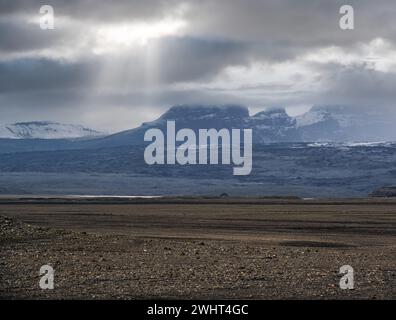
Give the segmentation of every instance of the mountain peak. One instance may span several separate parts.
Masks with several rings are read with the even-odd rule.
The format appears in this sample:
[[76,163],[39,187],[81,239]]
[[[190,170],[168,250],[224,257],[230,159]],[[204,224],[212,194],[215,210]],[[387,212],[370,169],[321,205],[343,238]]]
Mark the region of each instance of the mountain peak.
[[180,119],[184,120],[189,119],[199,119],[232,118],[242,118],[249,117],[249,112],[247,107],[236,105],[210,106],[212,105],[178,105],[172,107],[166,112],[162,115],[160,119],[167,120],[176,120]]
[[254,119],[260,119],[279,118],[290,118],[290,116],[289,116],[284,108],[271,108],[257,113],[253,116],[251,117]]

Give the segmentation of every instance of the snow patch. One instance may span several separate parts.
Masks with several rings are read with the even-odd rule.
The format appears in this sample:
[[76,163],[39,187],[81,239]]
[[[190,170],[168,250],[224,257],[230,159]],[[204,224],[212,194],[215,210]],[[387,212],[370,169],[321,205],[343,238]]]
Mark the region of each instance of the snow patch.
[[11,124],[0,126],[0,138],[11,139],[66,139],[90,137],[104,136],[104,133],[78,125],[63,124],[55,122],[44,121],[42,122],[27,122]]

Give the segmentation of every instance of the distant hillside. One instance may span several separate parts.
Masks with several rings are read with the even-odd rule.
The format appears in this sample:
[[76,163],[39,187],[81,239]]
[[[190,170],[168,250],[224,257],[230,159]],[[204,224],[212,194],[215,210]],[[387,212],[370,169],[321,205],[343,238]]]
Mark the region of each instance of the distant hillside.
[[384,109],[372,108],[365,107],[357,108],[342,106],[315,106],[308,112],[300,116],[296,117],[297,127],[303,141],[316,142],[324,141],[333,142],[365,142],[388,141],[396,141],[396,135],[395,125],[396,117],[394,113]]
[[0,138],[3,139],[71,139],[103,136],[104,133],[79,125],[65,124],[47,121],[39,121],[37,122],[24,122],[0,126]]
[[396,141],[396,130],[394,130],[395,117],[392,113],[380,112],[374,108],[354,108],[343,106],[316,106],[306,113],[297,117],[291,117],[283,108],[269,109],[250,116],[247,107],[235,105],[218,106],[196,105],[181,105],[172,107],[159,118],[151,122],[143,123],[140,127],[106,136],[94,130],[74,125],[66,125],[50,122],[42,122],[20,123],[8,126],[0,127],[0,153],[54,150],[108,148],[114,147],[143,145],[147,144],[143,138],[146,131],[151,128],[158,128],[166,132],[166,122],[173,119],[176,123],[176,129],[189,128],[194,130],[211,128],[220,129],[224,128],[253,129],[253,143],[260,144],[287,142],[365,142]]
[[395,116],[391,113],[380,112],[374,108],[355,108],[343,106],[316,106],[306,113],[297,117],[289,116],[283,108],[269,109],[250,116],[248,108],[236,105],[220,106],[180,105],[171,108],[155,121],[144,123],[139,127],[90,142],[92,144],[103,147],[129,145],[144,145],[143,137],[146,130],[150,128],[159,128],[165,132],[167,120],[172,120],[176,121],[176,129],[187,128],[195,130],[202,128],[213,128],[217,129],[226,128],[230,129],[235,128],[253,128],[253,138],[255,144],[286,142],[363,142],[396,141],[396,130],[394,130]]

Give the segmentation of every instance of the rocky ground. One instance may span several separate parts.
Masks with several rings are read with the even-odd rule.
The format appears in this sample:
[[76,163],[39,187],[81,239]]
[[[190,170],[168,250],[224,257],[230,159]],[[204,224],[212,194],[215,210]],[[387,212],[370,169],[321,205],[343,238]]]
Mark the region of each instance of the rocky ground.
[[[5,299],[143,299],[151,298],[256,299],[396,299],[396,244],[393,237],[374,244],[369,241],[359,246],[356,239],[348,243],[306,239],[291,241],[287,237],[273,236],[276,241],[270,241],[265,237],[233,239],[206,237],[201,238],[136,236],[126,233],[117,235],[110,232],[75,231],[27,224],[8,216],[0,216],[0,298]],[[355,290],[341,290],[339,286],[339,268],[346,264],[352,265],[355,272]],[[39,286],[41,265],[51,265],[55,271],[55,290],[42,290]]]

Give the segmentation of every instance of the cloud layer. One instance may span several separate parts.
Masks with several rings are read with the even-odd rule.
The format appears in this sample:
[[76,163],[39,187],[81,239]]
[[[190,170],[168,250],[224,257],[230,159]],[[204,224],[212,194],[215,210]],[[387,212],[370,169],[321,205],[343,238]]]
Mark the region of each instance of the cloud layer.
[[81,123],[112,131],[130,128],[156,116],[171,105],[182,103],[241,103],[258,110],[274,105],[287,107],[290,112],[298,112],[316,104],[343,104],[366,107],[395,109],[396,95],[393,88],[396,78],[396,4],[391,0],[350,0],[355,12],[355,30],[344,31],[339,28],[339,9],[345,1],[312,0],[302,1],[288,0],[205,0],[201,1],[155,0],[136,1],[74,0],[60,0],[46,1],[55,9],[55,30],[40,30],[39,25],[41,1],[1,0],[0,5],[0,116],[3,122],[47,119]]

